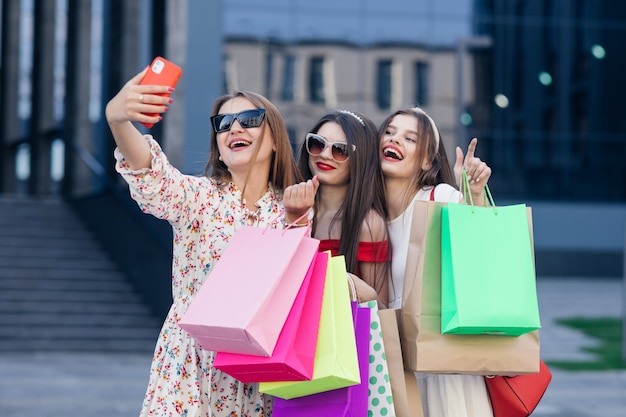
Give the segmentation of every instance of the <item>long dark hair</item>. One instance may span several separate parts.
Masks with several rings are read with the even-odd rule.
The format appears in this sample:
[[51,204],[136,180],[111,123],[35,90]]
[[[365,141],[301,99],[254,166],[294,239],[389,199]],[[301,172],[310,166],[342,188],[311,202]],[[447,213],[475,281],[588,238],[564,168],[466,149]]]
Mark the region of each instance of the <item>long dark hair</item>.
[[[454,174],[443,143],[443,139],[436,125],[431,117],[419,107],[398,110],[386,118],[381,124],[379,130],[379,144],[384,136],[391,121],[398,115],[406,115],[414,117],[417,122],[417,135],[421,139],[419,143],[426,145],[419,147],[416,162],[414,180],[411,187],[407,190],[407,198],[411,198],[421,189],[428,186],[435,186],[442,183],[446,183],[457,188],[455,181]],[[430,164],[429,168],[425,169],[421,166],[423,160],[428,160]]]
[[[337,123],[342,129],[347,139],[349,154],[349,167],[350,179],[345,199],[335,217],[331,222],[330,229],[335,221],[341,219],[341,234],[339,252],[344,255],[348,272],[357,273],[357,255],[360,231],[368,213],[373,210],[380,215],[386,224],[388,214],[385,199],[385,191],[383,177],[380,162],[380,141],[378,140],[376,126],[371,120],[357,112],[336,110],[326,113],[309,132],[317,133],[324,124],[331,122]],[[303,143],[299,153],[299,167],[305,179],[310,179],[313,175],[309,166],[309,156]],[[376,282],[373,286],[378,292],[382,287],[384,282]],[[319,196],[318,192],[315,205],[316,213]],[[386,262],[383,266],[388,273],[388,266]],[[387,279],[387,274],[383,274],[384,279]]]
[[[230,94],[224,95],[215,100],[211,112],[211,116],[217,115],[222,105],[228,101],[237,97],[245,98],[258,108],[265,108],[265,117],[262,127],[260,138],[264,137],[265,129],[269,128],[274,140],[276,150],[272,157],[269,180],[277,191],[281,192],[288,186],[302,181],[302,177],[299,171],[293,154],[284,120],[278,110],[268,99],[261,95],[250,91],[236,91]],[[219,150],[217,144],[217,134],[211,128],[210,153],[204,174],[222,184],[231,180],[231,175],[226,166],[219,158]],[[257,146],[257,153],[261,146]]]

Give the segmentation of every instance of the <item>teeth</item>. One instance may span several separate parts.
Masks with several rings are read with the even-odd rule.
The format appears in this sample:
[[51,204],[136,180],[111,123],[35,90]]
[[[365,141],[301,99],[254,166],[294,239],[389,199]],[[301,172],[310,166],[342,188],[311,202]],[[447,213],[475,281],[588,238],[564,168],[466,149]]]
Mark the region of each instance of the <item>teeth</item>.
[[391,148],[388,148],[384,150],[384,155],[387,157],[394,158],[392,159],[402,160],[403,158],[401,154],[397,151],[396,150]]
[[247,146],[251,145],[250,144],[250,142],[241,140],[240,141],[236,141],[230,144],[230,148],[232,149],[233,148]]

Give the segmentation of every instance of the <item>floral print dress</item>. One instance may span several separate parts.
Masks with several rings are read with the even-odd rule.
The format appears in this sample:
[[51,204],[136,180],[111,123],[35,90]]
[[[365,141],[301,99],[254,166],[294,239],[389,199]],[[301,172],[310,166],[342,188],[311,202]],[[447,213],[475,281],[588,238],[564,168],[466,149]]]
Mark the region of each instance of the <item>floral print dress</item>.
[[[142,211],[169,222],[173,229],[172,291],[173,302],[158,338],[152,361],[149,382],[140,416],[230,417],[270,417],[273,399],[259,392],[257,384],[245,384],[212,367],[215,352],[206,351],[177,324],[240,224],[251,224],[265,226],[273,222],[282,210],[282,204],[272,188],[250,209],[241,200],[241,193],[233,183],[220,186],[210,178],[185,175],[172,166],[156,141],[151,136],[145,135],[151,147],[152,159],[151,168],[131,171],[119,149],[115,149],[116,169],[129,185],[131,195]],[[228,297],[232,294],[215,294],[216,297]]]

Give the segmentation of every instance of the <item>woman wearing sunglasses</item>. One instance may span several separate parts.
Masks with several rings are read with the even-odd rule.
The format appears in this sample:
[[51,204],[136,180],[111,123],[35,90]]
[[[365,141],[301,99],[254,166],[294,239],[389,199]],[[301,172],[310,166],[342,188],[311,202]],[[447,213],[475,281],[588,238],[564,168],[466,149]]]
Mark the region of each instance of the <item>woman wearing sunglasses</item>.
[[355,112],[340,110],[329,112],[321,118],[307,135],[300,151],[299,166],[305,178],[318,178],[320,186],[315,198],[314,209],[313,236],[320,240],[320,251],[331,250],[333,255],[344,254],[347,269],[355,286],[359,301],[379,299],[386,306],[389,266],[389,253],[387,241],[386,212],[384,201],[384,192],[376,127],[371,120]]
[[[204,176],[185,175],[171,165],[157,142],[149,135],[142,135],[132,123],[157,123],[172,101],[158,94],[173,91],[167,87],[139,85],[145,71],[131,79],[107,105],[106,116],[117,145],[115,152],[117,170],[128,183],[132,197],[144,212],[168,221],[173,228],[172,305],[163,325],[154,353],[148,386],[140,416],[189,416],[210,417],[251,416],[271,416],[272,399],[258,392],[258,384],[244,384],[212,367],[214,352],[205,351],[177,324],[237,228],[243,224],[276,227],[280,222],[273,222],[284,208],[286,222],[294,221],[311,208],[317,182],[298,183],[300,177],[291,149],[284,121],[275,106],[262,96],[249,92],[238,92],[218,98],[214,103],[211,113],[210,155]],[[287,187],[297,206],[281,199]],[[232,294],[215,294],[215,297],[228,297]]]
[[[461,202],[462,197],[456,186],[455,178],[460,178],[462,170],[466,169],[471,180],[470,189],[476,205],[484,205],[484,190],[492,170],[482,161],[474,155],[477,139],[471,141],[466,156],[457,146],[455,167],[451,168],[439,131],[432,118],[420,108],[398,110],[384,120],[380,128],[380,152],[387,196],[387,205],[390,217],[389,228],[393,252],[389,306],[398,309],[402,307],[402,293],[413,212],[413,201]],[[417,373],[425,417],[488,417],[493,415],[483,377],[476,375],[458,375]]]

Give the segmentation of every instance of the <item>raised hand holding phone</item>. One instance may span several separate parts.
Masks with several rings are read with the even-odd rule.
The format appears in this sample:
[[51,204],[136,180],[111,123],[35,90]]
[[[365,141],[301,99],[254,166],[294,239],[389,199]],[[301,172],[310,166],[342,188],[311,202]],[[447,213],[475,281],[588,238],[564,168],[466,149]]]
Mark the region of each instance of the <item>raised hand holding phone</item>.
[[[162,57],[155,57],[140,84],[143,85],[156,85],[167,86],[173,89],[176,85],[182,74],[182,69],[178,66]],[[152,127],[155,123],[141,123],[148,128]],[[160,96],[169,97],[171,93],[159,93]],[[144,102],[142,95],[139,101]],[[147,114],[151,116],[155,116],[158,114]]]

